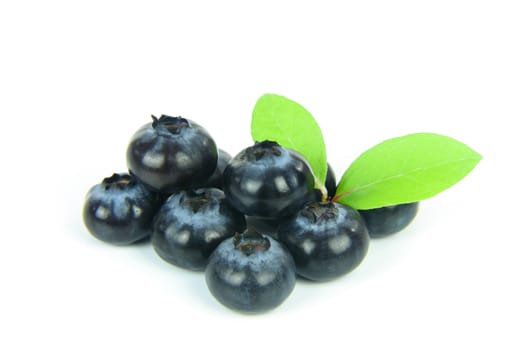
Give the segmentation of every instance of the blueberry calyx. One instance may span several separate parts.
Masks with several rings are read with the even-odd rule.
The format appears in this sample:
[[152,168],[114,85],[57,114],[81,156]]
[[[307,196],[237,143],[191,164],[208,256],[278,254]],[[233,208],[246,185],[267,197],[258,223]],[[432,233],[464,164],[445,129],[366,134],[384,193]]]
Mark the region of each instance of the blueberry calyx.
[[337,218],[338,214],[338,210],[333,202],[312,202],[314,203],[307,204],[304,209],[301,210],[301,214],[309,219],[311,223],[319,223],[323,221],[328,222],[326,221],[332,220]]
[[181,205],[185,205],[190,207],[194,213],[196,213],[202,209],[205,205],[209,203],[209,199],[208,192],[204,191],[198,192],[191,190],[187,192],[189,192],[189,198],[191,199],[188,199],[184,196],[181,197],[179,202]]
[[235,249],[240,251],[247,256],[248,256],[258,251],[266,251],[270,248],[270,243],[269,239],[265,237],[261,234],[256,231],[252,230],[247,230],[242,233],[236,233],[233,238],[233,242]]
[[188,120],[179,116],[173,117],[166,115],[162,115],[158,118],[152,114],[153,123],[152,121],[152,127],[160,134],[179,134],[183,128],[187,128],[191,126]]
[[281,147],[278,143],[273,141],[266,140],[261,142],[256,142],[255,145],[247,149],[245,155],[247,160],[253,161],[257,161],[261,159],[266,155],[269,154],[277,156],[281,156],[281,152],[280,147]]
[[130,186],[135,184],[135,178],[128,174],[124,174],[112,173],[114,174],[109,177],[104,178],[102,182],[103,186],[106,191],[111,189],[112,188],[124,189],[125,187]]

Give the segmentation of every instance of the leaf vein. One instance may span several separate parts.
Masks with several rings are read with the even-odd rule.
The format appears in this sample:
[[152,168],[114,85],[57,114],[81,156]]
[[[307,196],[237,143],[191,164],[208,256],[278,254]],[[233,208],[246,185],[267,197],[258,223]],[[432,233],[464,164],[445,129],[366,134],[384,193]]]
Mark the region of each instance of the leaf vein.
[[457,159],[450,161],[446,161],[434,164],[430,166],[424,167],[415,168],[409,171],[386,177],[380,178],[371,182],[355,187],[348,192],[353,193],[378,184],[402,177],[406,177],[413,178],[408,174],[412,174],[421,171],[425,171],[442,166],[460,162],[470,160],[477,160],[479,157],[465,157]]

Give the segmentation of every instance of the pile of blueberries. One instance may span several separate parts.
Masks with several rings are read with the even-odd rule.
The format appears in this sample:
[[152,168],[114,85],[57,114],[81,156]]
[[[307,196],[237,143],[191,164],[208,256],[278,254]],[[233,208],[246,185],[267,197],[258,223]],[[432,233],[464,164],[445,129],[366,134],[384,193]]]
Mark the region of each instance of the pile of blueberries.
[[264,140],[246,148],[234,157],[217,147],[209,133],[201,126],[189,119],[162,115],[139,129],[132,137],[127,149],[128,173],[115,173],[90,189],[85,199],[83,210],[83,220],[89,232],[98,239],[116,245],[126,245],[150,239],[157,254],[164,260],[179,267],[196,271],[204,271],[208,287],[213,296],[224,305],[239,312],[254,313],[270,310],[281,304],[293,291],[297,276],[314,281],[327,281],[346,274],[356,268],[366,256],[370,237],[381,237],[397,232],[409,224],[417,212],[417,203],[360,211],[330,200],[336,190],[335,176],[330,166],[325,186],[329,195],[324,195],[314,186],[315,180],[310,165],[298,152],[281,146],[276,141]]

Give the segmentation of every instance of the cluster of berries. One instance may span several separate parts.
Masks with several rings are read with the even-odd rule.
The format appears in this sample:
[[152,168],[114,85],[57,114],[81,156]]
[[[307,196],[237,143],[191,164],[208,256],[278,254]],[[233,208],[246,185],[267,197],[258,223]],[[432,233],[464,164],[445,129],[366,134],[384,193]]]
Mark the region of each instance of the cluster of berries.
[[310,166],[302,155],[273,141],[265,140],[246,148],[234,157],[217,147],[213,139],[203,127],[189,119],[162,115],[139,129],[132,137],[127,150],[127,162],[129,173],[114,174],[90,189],[86,197],[83,210],[83,220],[90,233],[100,240],[117,245],[127,245],[150,237],[156,253],[167,262],[186,269],[204,271],[208,288],[215,298],[227,307],[243,312],[262,312],[276,307],[288,297],[294,288],[297,275],[313,281],[326,281],[348,273],[359,265],[367,253],[370,237],[383,236],[399,231],[413,219],[417,210],[417,202],[359,212],[348,206],[329,200],[335,194],[336,182],[332,169],[328,168],[326,184],[328,195],[323,195],[315,187],[315,179]]

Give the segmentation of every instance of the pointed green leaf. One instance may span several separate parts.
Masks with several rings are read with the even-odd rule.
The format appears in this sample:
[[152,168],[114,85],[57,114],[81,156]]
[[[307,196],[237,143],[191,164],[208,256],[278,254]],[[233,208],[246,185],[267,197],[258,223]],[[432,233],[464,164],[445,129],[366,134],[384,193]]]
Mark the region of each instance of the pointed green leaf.
[[466,176],[483,157],[468,146],[450,137],[431,133],[416,133],[401,137],[390,139],[373,147],[358,157],[345,172],[340,181],[334,200],[351,206],[357,209],[369,209],[392,205],[419,201],[431,197],[452,186]]
[[327,169],[327,162],[325,145],[322,133],[319,126],[313,116],[301,105],[285,97],[273,94],[266,94],[261,97],[257,101],[252,114],[251,133],[254,141],[260,141],[269,140],[278,142],[282,146],[293,149],[303,155],[309,163],[317,180],[317,187],[322,187],[326,179]]

